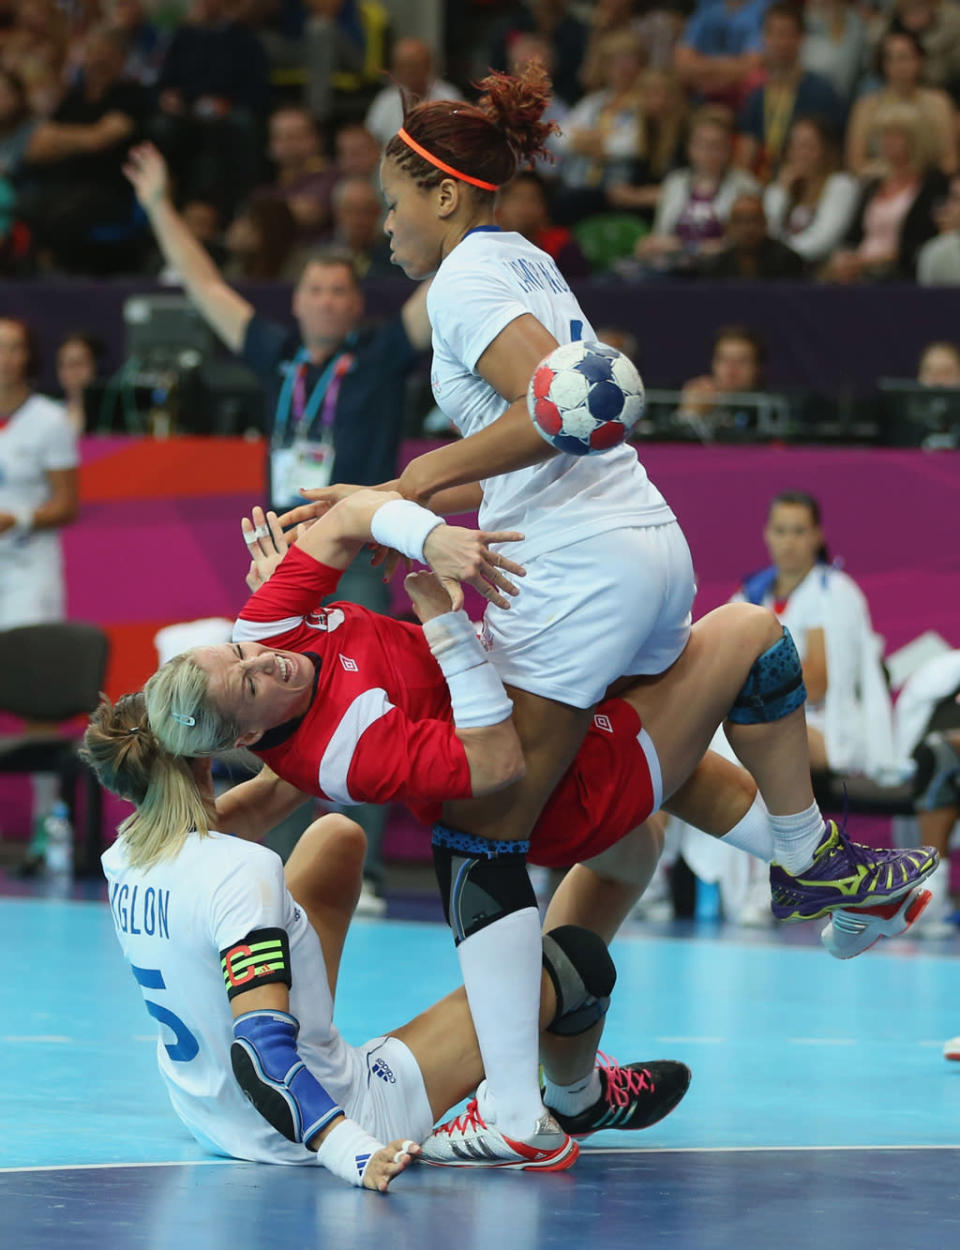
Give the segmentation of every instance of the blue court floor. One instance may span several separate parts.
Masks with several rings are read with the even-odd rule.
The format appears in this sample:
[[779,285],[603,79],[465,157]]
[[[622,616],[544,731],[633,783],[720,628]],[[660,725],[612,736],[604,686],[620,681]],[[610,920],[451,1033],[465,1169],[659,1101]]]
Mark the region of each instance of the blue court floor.
[[[169,1109],[155,1066],[156,1034],[117,946],[107,908],[99,902],[0,897],[0,949],[5,953],[0,1031],[0,1244],[11,1249],[264,1250],[309,1246],[356,1250],[448,1246],[463,1250],[669,1246],[677,1250],[956,1250],[960,1245],[960,1067],[941,1058],[943,1040],[960,1033],[960,944],[890,943],[846,964],[833,961],[799,929],[744,941],[718,929],[677,937],[669,927],[631,928],[613,947],[620,975],[603,1046],[622,1061],[677,1057],[693,1068],[692,1089],[672,1116],[643,1134],[597,1134],[570,1173],[541,1175],[410,1169],[386,1198],[344,1187],[320,1169],[259,1166],[206,1159]],[[336,1019],[348,1040],[358,1042],[401,1023],[457,983],[457,963],[447,931],[430,923],[357,921],[351,932],[340,981]]]

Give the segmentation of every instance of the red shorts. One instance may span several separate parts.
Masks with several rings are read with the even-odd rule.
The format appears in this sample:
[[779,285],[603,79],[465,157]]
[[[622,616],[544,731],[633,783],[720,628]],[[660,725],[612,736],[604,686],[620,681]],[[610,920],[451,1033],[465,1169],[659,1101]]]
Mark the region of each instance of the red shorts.
[[600,705],[579,752],[544,809],[531,836],[529,862],[538,865],[561,868],[592,858],[613,845],[655,811],[662,799],[659,764],[652,744],[636,711],[623,699],[612,699]]
[[[561,869],[594,857],[614,844],[658,809],[663,796],[659,765],[653,745],[632,705],[621,699],[611,699],[599,706],[581,748],[544,809],[530,838],[529,863]],[[418,803],[408,800],[407,805],[420,821],[429,827],[440,819],[441,805],[434,803]]]

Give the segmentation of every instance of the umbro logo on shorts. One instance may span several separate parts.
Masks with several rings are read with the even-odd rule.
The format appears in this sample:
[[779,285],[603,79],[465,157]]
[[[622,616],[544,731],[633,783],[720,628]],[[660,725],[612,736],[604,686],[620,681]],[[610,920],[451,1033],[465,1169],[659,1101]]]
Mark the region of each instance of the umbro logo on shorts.
[[609,717],[605,714],[596,714],[594,717],[594,725],[599,729],[612,734],[613,732],[613,726]]
[[347,672],[358,672],[358,666],[355,660],[339,653],[339,659],[342,666]]
[[396,1078],[388,1064],[383,1059],[377,1058],[371,1066],[371,1073],[385,1082],[392,1084],[396,1084]]

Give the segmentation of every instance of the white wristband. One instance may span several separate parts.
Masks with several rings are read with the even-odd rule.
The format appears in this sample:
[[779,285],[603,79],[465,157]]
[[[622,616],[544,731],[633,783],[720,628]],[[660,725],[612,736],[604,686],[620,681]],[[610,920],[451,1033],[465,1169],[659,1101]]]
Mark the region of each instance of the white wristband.
[[423,548],[426,538],[436,527],[445,523],[443,519],[427,509],[409,500],[392,500],[377,509],[371,521],[371,533],[374,540],[382,545],[393,548],[409,558],[425,563]]
[[463,611],[444,613],[425,623],[422,630],[447,682],[455,725],[459,728],[487,727],[498,724],[510,716],[513,705],[495,668],[490,664],[471,623]]
[[34,527],[34,509],[27,507],[15,507],[10,510],[15,519],[15,523],[12,529],[13,533],[19,536],[26,536],[30,534]]
[[317,1152],[317,1161],[339,1178],[357,1187],[362,1187],[367,1168],[373,1155],[384,1147],[354,1121],[344,1118],[322,1141]]

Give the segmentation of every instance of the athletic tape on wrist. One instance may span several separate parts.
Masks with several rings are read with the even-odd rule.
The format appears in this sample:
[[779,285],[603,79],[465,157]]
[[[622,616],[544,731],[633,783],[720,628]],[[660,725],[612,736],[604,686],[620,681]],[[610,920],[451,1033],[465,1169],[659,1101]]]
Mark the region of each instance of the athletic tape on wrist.
[[353,1120],[345,1119],[331,1130],[321,1143],[317,1153],[318,1161],[341,1180],[358,1187],[362,1187],[365,1174],[373,1155],[384,1147]]
[[445,613],[424,624],[423,629],[432,653],[445,677],[450,693],[454,722],[458,728],[486,727],[498,724],[510,716],[513,706],[495,669],[489,662],[471,623],[463,611]]
[[445,523],[440,517],[410,500],[392,500],[376,510],[371,522],[371,534],[375,541],[398,551],[409,558],[425,563],[423,548],[426,539],[433,529]]

